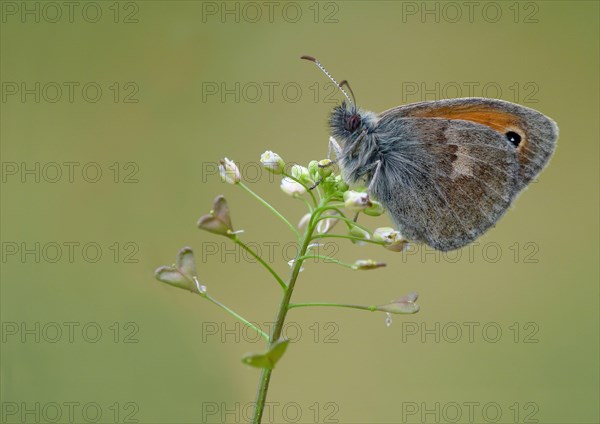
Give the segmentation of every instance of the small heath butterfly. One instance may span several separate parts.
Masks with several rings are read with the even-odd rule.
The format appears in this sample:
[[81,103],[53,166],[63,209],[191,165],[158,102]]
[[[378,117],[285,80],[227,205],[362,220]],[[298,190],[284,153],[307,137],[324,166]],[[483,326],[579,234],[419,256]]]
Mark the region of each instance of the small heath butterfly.
[[395,107],[379,114],[359,109],[344,89],[344,85],[353,93],[346,81],[339,84],[314,57],[304,56],[302,58],[314,62],[342,92],[347,100],[333,109],[328,122],[331,130],[330,151],[334,150],[345,181],[350,184],[366,181],[369,193],[383,205],[404,237],[444,251],[461,248],[481,236],[498,221],[518,195],[546,165],[554,150],[558,135],[558,128],[555,122],[538,111],[506,101],[484,98],[462,98],[422,102]]

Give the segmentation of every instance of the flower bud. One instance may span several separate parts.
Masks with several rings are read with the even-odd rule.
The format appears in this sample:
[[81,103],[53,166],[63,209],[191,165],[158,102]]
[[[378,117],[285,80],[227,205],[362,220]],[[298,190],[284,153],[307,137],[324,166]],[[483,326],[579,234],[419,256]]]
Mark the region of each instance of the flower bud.
[[[370,240],[371,236],[369,232],[357,226],[353,226],[349,231],[349,235],[350,235],[354,237],[366,240]],[[362,245],[366,244],[366,241],[352,240],[352,242],[358,245]]]
[[357,260],[352,266],[353,269],[358,270],[369,270],[387,266],[385,265],[387,264],[380,262],[375,261],[370,259],[368,260]]
[[372,205],[367,192],[346,191],[343,196],[345,205],[346,208],[353,211],[360,211],[366,209]]
[[384,247],[389,250],[399,252],[403,250],[407,244],[407,240],[403,238],[400,232],[390,227],[382,227],[376,229],[373,234],[373,240],[385,243]]
[[232,161],[227,158],[223,158],[225,159],[220,160],[219,170],[222,181],[223,181],[229,184],[235,184],[240,182],[241,178],[240,172],[236,164]]
[[282,179],[280,187],[283,192],[293,197],[297,197],[307,192],[304,186],[288,177]]
[[335,182],[336,184],[337,190],[343,193],[347,191],[349,189],[349,185],[344,181],[341,175],[337,175],[335,178]]
[[285,163],[281,157],[277,154],[271,151],[265,151],[261,156],[260,161],[263,167],[269,171],[273,173],[278,175],[282,173],[285,167]]
[[318,161],[314,160],[313,160],[309,163],[308,167],[308,171],[310,178],[314,180],[318,180],[319,178],[319,172]]
[[371,200],[372,205],[364,210],[363,213],[369,216],[379,216],[383,214],[385,212],[381,203]]
[[305,167],[298,164],[294,164],[291,169],[291,176],[297,179],[302,181],[304,178],[308,178],[310,177],[308,168]]
[[318,172],[321,177],[325,178],[329,176],[333,173],[333,162],[329,159],[324,159],[318,162]]

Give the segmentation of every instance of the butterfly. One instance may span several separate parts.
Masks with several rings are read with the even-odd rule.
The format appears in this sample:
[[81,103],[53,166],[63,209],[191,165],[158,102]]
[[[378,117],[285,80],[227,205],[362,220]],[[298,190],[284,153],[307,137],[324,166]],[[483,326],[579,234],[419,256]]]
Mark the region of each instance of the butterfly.
[[379,114],[358,108],[343,87],[347,82],[339,84],[314,57],[302,56],[312,61],[337,85],[348,101],[334,108],[328,120],[331,132],[330,149],[335,152],[344,180],[350,184],[366,182],[369,194],[382,204],[403,236],[410,240],[421,242],[441,251],[447,251],[460,248],[475,240],[493,226],[507,210],[517,196],[543,169],[554,152],[558,135],[558,127],[554,121],[538,111],[507,101],[484,98],[462,98],[422,102],[394,107]]

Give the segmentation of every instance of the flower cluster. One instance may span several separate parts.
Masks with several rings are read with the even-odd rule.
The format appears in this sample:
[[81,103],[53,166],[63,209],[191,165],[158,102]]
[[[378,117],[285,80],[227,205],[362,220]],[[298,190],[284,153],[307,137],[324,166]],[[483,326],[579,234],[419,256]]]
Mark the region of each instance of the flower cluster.
[[[216,197],[209,213],[200,217],[197,223],[198,228],[217,235],[225,236],[252,256],[270,273],[280,286],[285,295],[280,307],[279,316],[290,309],[311,306],[335,306],[386,313],[386,325],[391,325],[391,314],[410,314],[418,312],[417,293],[412,293],[388,304],[367,306],[323,302],[294,304],[290,302],[293,289],[307,259],[321,259],[325,263],[340,265],[352,270],[370,270],[386,267],[385,263],[370,259],[360,259],[347,263],[330,256],[320,256],[315,248],[320,245],[321,238],[337,237],[359,245],[374,244],[395,252],[401,252],[407,245],[407,241],[395,228],[383,227],[372,230],[358,222],[360,215],[377,216],[384,214],[384,209],[363,187],[352,191],[340,174],[335,172],[334,162],[329,159],[313,160],[306,166],[295,164],[289,168],[279,154],[266,150],[259,159],[265,170],[281,177],[280,188],[286,194],[301,201],[306,210],[298,225],[294,225],[264,199],[245,185],[238,168],[232,160],[225,158],[220,161],[219,170],[222,181],[241,188],[256,199],[286,225],[296,237],[298,245],[298,255],[289,262],[292,272],[287,282],[257,253],[242,241],[240,236],[241,230],[235,231],[232,222],[230,210],[223,194]],[[195,293],[213,303],[256,331],[269,343],[269,349],[263,353],[246,355],[242,362],[255,367],[272,369],[286,350],[289,341],[281,338],[281,328],[283,320],[274,328],[272,334],[267,334],[214,298],[199,281],[191,247],[185,247],[178,252],[175,265],[159,267],[154,274],[159,281]]]

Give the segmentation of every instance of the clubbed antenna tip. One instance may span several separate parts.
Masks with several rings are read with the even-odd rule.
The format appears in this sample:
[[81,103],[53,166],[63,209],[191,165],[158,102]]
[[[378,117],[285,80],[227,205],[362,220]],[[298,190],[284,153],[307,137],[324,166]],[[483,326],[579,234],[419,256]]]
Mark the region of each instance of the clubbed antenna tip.
[[[316,64],[317,67],[334,83],[343,94],[348,100],[350,104],[354,106],[354,102],[353,102],[348,94],[343,88],[323,66],[317,59],[311,56],[307,55],[305,55],[301,56],[301,60],[302,59],[310,61]],[[348,85],[346,81],[345,83],[347,85]]]

